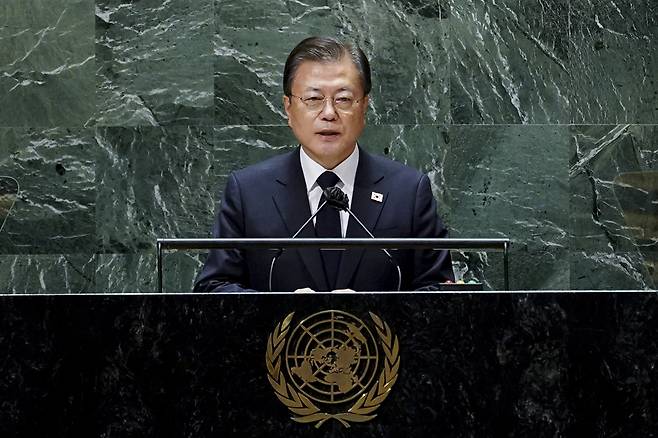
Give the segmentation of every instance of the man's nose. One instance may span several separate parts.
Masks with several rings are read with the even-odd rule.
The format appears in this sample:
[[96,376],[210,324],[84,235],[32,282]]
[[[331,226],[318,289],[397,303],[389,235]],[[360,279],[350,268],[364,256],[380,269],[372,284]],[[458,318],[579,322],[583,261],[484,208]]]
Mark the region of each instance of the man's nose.
[[323,106],[320,113],[321,120],[333,120],[337,117],[337,113],[334,104],[334,100],[330,98],[326,98]]

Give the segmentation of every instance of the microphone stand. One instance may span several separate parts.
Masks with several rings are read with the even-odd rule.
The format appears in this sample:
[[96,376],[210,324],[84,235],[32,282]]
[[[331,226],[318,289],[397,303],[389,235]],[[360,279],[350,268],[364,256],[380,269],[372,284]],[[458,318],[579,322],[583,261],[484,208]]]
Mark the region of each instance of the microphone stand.
[[[334,186],[335,187],[330,187],[324,190],[324,195],[331,206],[340,210],[345,210],[361,227],[372,239],[376,238],[351,210],[348,205],[349,204],[349,200],[346,194],[339,188]],[[397,290],[401,291],[401,270],[398,263],[393,258],[389,251],[384,248],[380,248],[387,256],[392,264],[396,267],[398,274],[398,286]]]
[[[393,258],[389,251],[385,248],[380,248],[387,256],[391,262],[396,267],[398,274],[398,284],[397,291],[401,291],[401,270],[399,265]],[[367,233],[370,237],[374,239],[375,237],[349,208],[345,206],[345,209],[349,214]]]
[[[269,287],[269,291],[272,292],[272,284],[273,272],[275,264],[278,259],[282,254],[284,250],[279,248],[276,253],[272,260],[269,271],[268,281]],[[292,238],[296,238],[301,232],[317,215],[321,210],[321,209],[329,202],[325,200],[303,225],[302,225],[292,237]]]
[[[330,187],[323,191],[326,200],[300,228],[291,238],[296,238],[307,225],[315,218],[322,208],[329,203],[333,207],[339,210],[345,210],[373,240],[375,237],[351,210],[348,206],[348,199],[346,194],[338,187]],[[392,256],[388,250],[384,248],[379,248],[385,253],[389,260],[396,268],[398,275],[398,282],[397,291],[401,291],[401,283],[402,279],[401,270],[399,265]],[[283,249],[279,249],[277,253],[273,258],[270,267],[268,280],[269,286],[269,290],[272,291],[272,280],[275,263],[283,252]]]

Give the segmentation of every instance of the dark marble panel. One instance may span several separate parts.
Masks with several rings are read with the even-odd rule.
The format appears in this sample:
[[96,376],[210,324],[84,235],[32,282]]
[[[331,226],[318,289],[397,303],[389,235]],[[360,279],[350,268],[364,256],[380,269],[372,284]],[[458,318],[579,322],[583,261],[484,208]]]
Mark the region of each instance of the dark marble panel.
[[[158,292],[156,256],[155,251],[146,253],[110,254],[98,254],[98,264],[95,274],[96,279],[95,292],[104,293],[121,293],[138,291],[143,292]],[[191,292],[193,288],[195,279],[202,266],[205,255],[194,253],[177,252],[179,253],[165,253],[163,257],[163,293],[178,291]]]
[[220,178],[220,186],[223,191],[229,173],[259,162],[276,155],[287,152],[299,145],[289,126],[252,126],[240,125],[238,126],[218,126],[214,128],[214,142],[216,154],[216,173]]
[[98,165],[96,184],[98,188],[96,212],[98,242],[101,252],[112,254],[154,251],[156,238],[161,237],[199,237],[211,226],[218,189],[216,167],[218,163],[212,143],[212,128],[178,127],[167,127],[117,128],[97,128],[96,139],[103,153]]
[[382,2],[369,0],[363,2],[325,1],[298,2],[278,1],[265,3],[257,0],[238,2],[216,0],[215,69],[215,111],[217,124],[285,124],[282,102],[282,71],[287,55],[298,42],[311,35],[328,35],[355,40],[368,55],[373,73],[373,91],[371,95],[369,120],[375,123],[443,123],[448,115],[447,92],[448,58],[443,45],[446,29],[442,21],[446,12],[438,3],[409,1]]
[[[658,170],[658,127],[654,125],[575,125],[570,128],[571,133],[570,184],[570,212],[573,233],[571,246],[575,250],[588,254],[589,264],[599,261],[601,272],[611,270],[610,275],[627,271],[635,284],[640,284],[644,287],[655,287],[654,267],[658,261],[658,223],[655,200],[658,193],[658,185],[633,188],[627,180],[629,175],[655,175]],[[628,253],[634,253],[631,258],[642,262],[629,266]],[[578,282],[585,288],[590,288],[589,283]],[[610,287],[623,287],[618,282]]]
[[[510,264],[510,280],[512,289],[566,289],[569,285],[568,233],[569,221],[569,192],[566,182],[568,173],[568,128],[563,126],[521,126],[517,125],[499,126],[465,126],[442,127],[436,135],[441,146],[428,170],[452,237],[509,237],[512,241]],[[498,254],[479,255],[473,254],[467,259],[471,273],[497,290],[502,288],[502,256]]]
[[94,271],[96,267],[96,256],[87,254],[55,254],[51,255],[0,255],[0,293],[14,294],[37,293],[87,293],[95,290],[95,282]]
[[4,225],[16,202],[19,189],[18,181],[15,178],[7,176],[0,176],[0,233],[4,229]]
[[89,121],[95,108],[94,89],[93,0],[5,0],[0,5],[0,126],[81,126]]
[[658,123],[658,4],[652,0],[623,0],[614,2],[601,0],[573,0],[571,4],[571,17],[570,66],[573,82],[568,98],[571,103],[571,122],[578,123]]
[[153,292],[157,290],[157,271],[155,251],[147,253],[105,254],[98,254],[98,263],[95,275],[98,280],[96,284],[96,292],[103,293],[109,292],[118,293],[134,291],[147,292]]
[[[105,154],[99,164],[97,217],[99,222],[97,235],[103,252],[98,258],[96,292],[157,291],[155,240],[159,237],[210,237],[217,207],[229,173],[297,146],[290,129],[286,127],[223,126],[214,128],[141,128],[137,129],[111,128],[98,129],[97,139]],[[166,254],[164,261],[164,291],[190,290],[205,255],[191,252]]]
[[166,125],[193,125],[212,124],[213,113],[212,104],[213,97],[212,60],[213,5],[211,0],[190,2],[181,0],[167,1],[148,1],[98,0],[96,8],[96,26],[97,88],[98,109],[95,123],[106,126]]
[[[451,237],[511,237],[514,243],[511,264],[512,287],[516,289],[552,289],[569,288],[568,234],[568,190],[565,182],[568,169],[568,129],[564,127],[538,126],[455,126],[449,127],[430,125],[369,125],[359,143],[368,151],[400,161],[429,174],[439,206],[439,211],[450,230]],[[215,146],[218,152],[222,189],[228,173],[289,149],[294,145],[294,138],[287,127],[255,127],[234,126],[215,129]],[[466,278],[478,278],[495,290],[503,287],[502,254],[455,254],[458,269],[467,270]]]
[[360,145],[373,154],[382,155],[420,170],[425,173],[443,168],[443,161],[446,157],[445,138],[442,134],[445,130],[445,125],[367,125],[359,142]]
[[544,0],[539,2],[471,0],[467,1],[450,1],[450,95],[451,119],[453,123],[564,123],[570,121],[568,96],[570,87],[568,58],[569,20],[567,0]]
[[[359,144],[373,154],[381,155],[408,165],[428,174],[433,185],[433,191],[438,204],[438,211],[449,231],[449,237],[484,237],[469,234],[471,230],[463,230],[462,234],[454,229],[454,221],[450,221],[451,213],[451,207],[445,203],[449,200],[449,192],[450,182],[445,180],[445,175],[450,172],[446,168],[447,155],[449,151],[448,145],[450,141],[448,130],[445,125],[367,125]],[[491,263],[496,263],[497,255],[473,252],[463,253],[452,251],[453,269],[458,280],[463,279],[467,281],[474,278],[490,286],[493,281],[494,287],[503,288],[502,277],[502,264],[491,268]],[[489,272],[484,273],[483,266],[490,267]]]
[[571,251],[570,258],[570,270],[569,289],[576,290],[608,290],[617,289],[621,290],[636,289],[655,289],[658,285],[652,278],[651,273],[652,266],[647,265],[648,260],[640,251],[626,252],[614,252],[602,250],[576,250]]
[[[626,192],[620,191],[619,183],[615,184],[615,179],[626,173],[658,171],[658,125],[575,125],[570,127],[571,141],[570,162],[571,212],[574,230],[573,245],[575,249],[598,249],[627,250],[636,248],[637,243],[633,229],[626,223],[625,214],[634,212],[632,206],[627,206],[626,212],[619,196],[628,196]],[[658,249],[657,243],[643,242],[646,249]],[[637,205],[634,210],[642,209],[643,205]]]
[[94,183],[96,163],[98,153],[93,137],[93,131],[81,128],[75,129],[56,128],[45,130],[18,128],[0,128],[0,175],[12,177],[16,181],[17,194],[15,203],[0,233],[0,254],[74,254],[95,252],[95,222],[94,207],[96,195],[96,188]]
[[[369,437],[488,436],[529,437],[654,436],[658,401],[658,341],[658,296],[654,293],[571,293],[565,294],[423,294],[343,295],[329,294],[249,295],[0,297],[0,404],[0,433],[4,437],[33,436],[138,436],[142,437],[205,436]],[[400,367],[397,381],[371,421],[346,428],[333,419],[315,429],[312,424],[296,424],[268,382],[265,361],[268,336],[287,313],[294,311],[293,328],[307,315],[329,309],[347,310],[370,326],[369,310],[381,317],[399,340]],[[283,335],[284,343],[292,340],[292,332]],[[336,413],[350,405],[335,405]]]

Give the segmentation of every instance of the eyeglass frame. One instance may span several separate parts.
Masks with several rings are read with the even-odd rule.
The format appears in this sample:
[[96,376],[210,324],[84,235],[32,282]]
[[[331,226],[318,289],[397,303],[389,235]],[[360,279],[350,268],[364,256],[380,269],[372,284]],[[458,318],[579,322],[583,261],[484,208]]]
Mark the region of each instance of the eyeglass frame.
[[[330,96],[322,96],[323,99],[322,104],[318,109],[310,109],[307,102],[302,97],[295,95],[291,93],[289,97],[295,97],[299,99],[301,103],[305,106],[307,110],[311,112],[315,112],[319,113],[323,111]],[[335,97],[330,100],[332,100],[332,104],[335,110],[340,112],[347,113],[353,110],[354,106],[358,103],[365,99],[368,95],[367,94],[362,97],[358,99],[352,100],[352,104],[350,108],[346,110],[340,108],[336,106]],[[310,96],[307,100],[312,98]],[[321,96],[317,96],[318,98]]]

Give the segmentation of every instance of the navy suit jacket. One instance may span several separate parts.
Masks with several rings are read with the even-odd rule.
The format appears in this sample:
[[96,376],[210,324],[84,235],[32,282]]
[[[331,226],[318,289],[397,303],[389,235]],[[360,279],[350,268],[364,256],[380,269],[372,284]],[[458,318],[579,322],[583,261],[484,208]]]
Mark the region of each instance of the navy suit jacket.
[[[216,217],[213,232],[214,237],[238,238],[243,237],[291,237],[311,215],[298,149],[283,154],[230,174],[221,204]],[[351,209],[355,214],[376,237],[447,237],[447,231],[440,220],[428,177],[412,168],[388,159],[372,155],[360,149]],[[203,268],[196,279],[195,291],[269,291],[269,270],[274,251],[262,250],[211,250]],[[380,249],[350,249],[343,252],[336,282],[336,289],[347,288],[364,291],[397,290],[398,271]],[[320,249],[286,249],[276,262],[273,277],[273,290],[290,291],[306,287],[319,291],[329,290],[328,283],[324,272]],[[402,271],[402,290],[435,289],[438,283],[454,279],[449,251],[400,250],[391,252]],[[346,237],[368,237],[367,233],[350,217]],[[315,237],[314,225],[310,222],[298,237]],[[371,199],[372,191],[383,195],[382,203]]]

